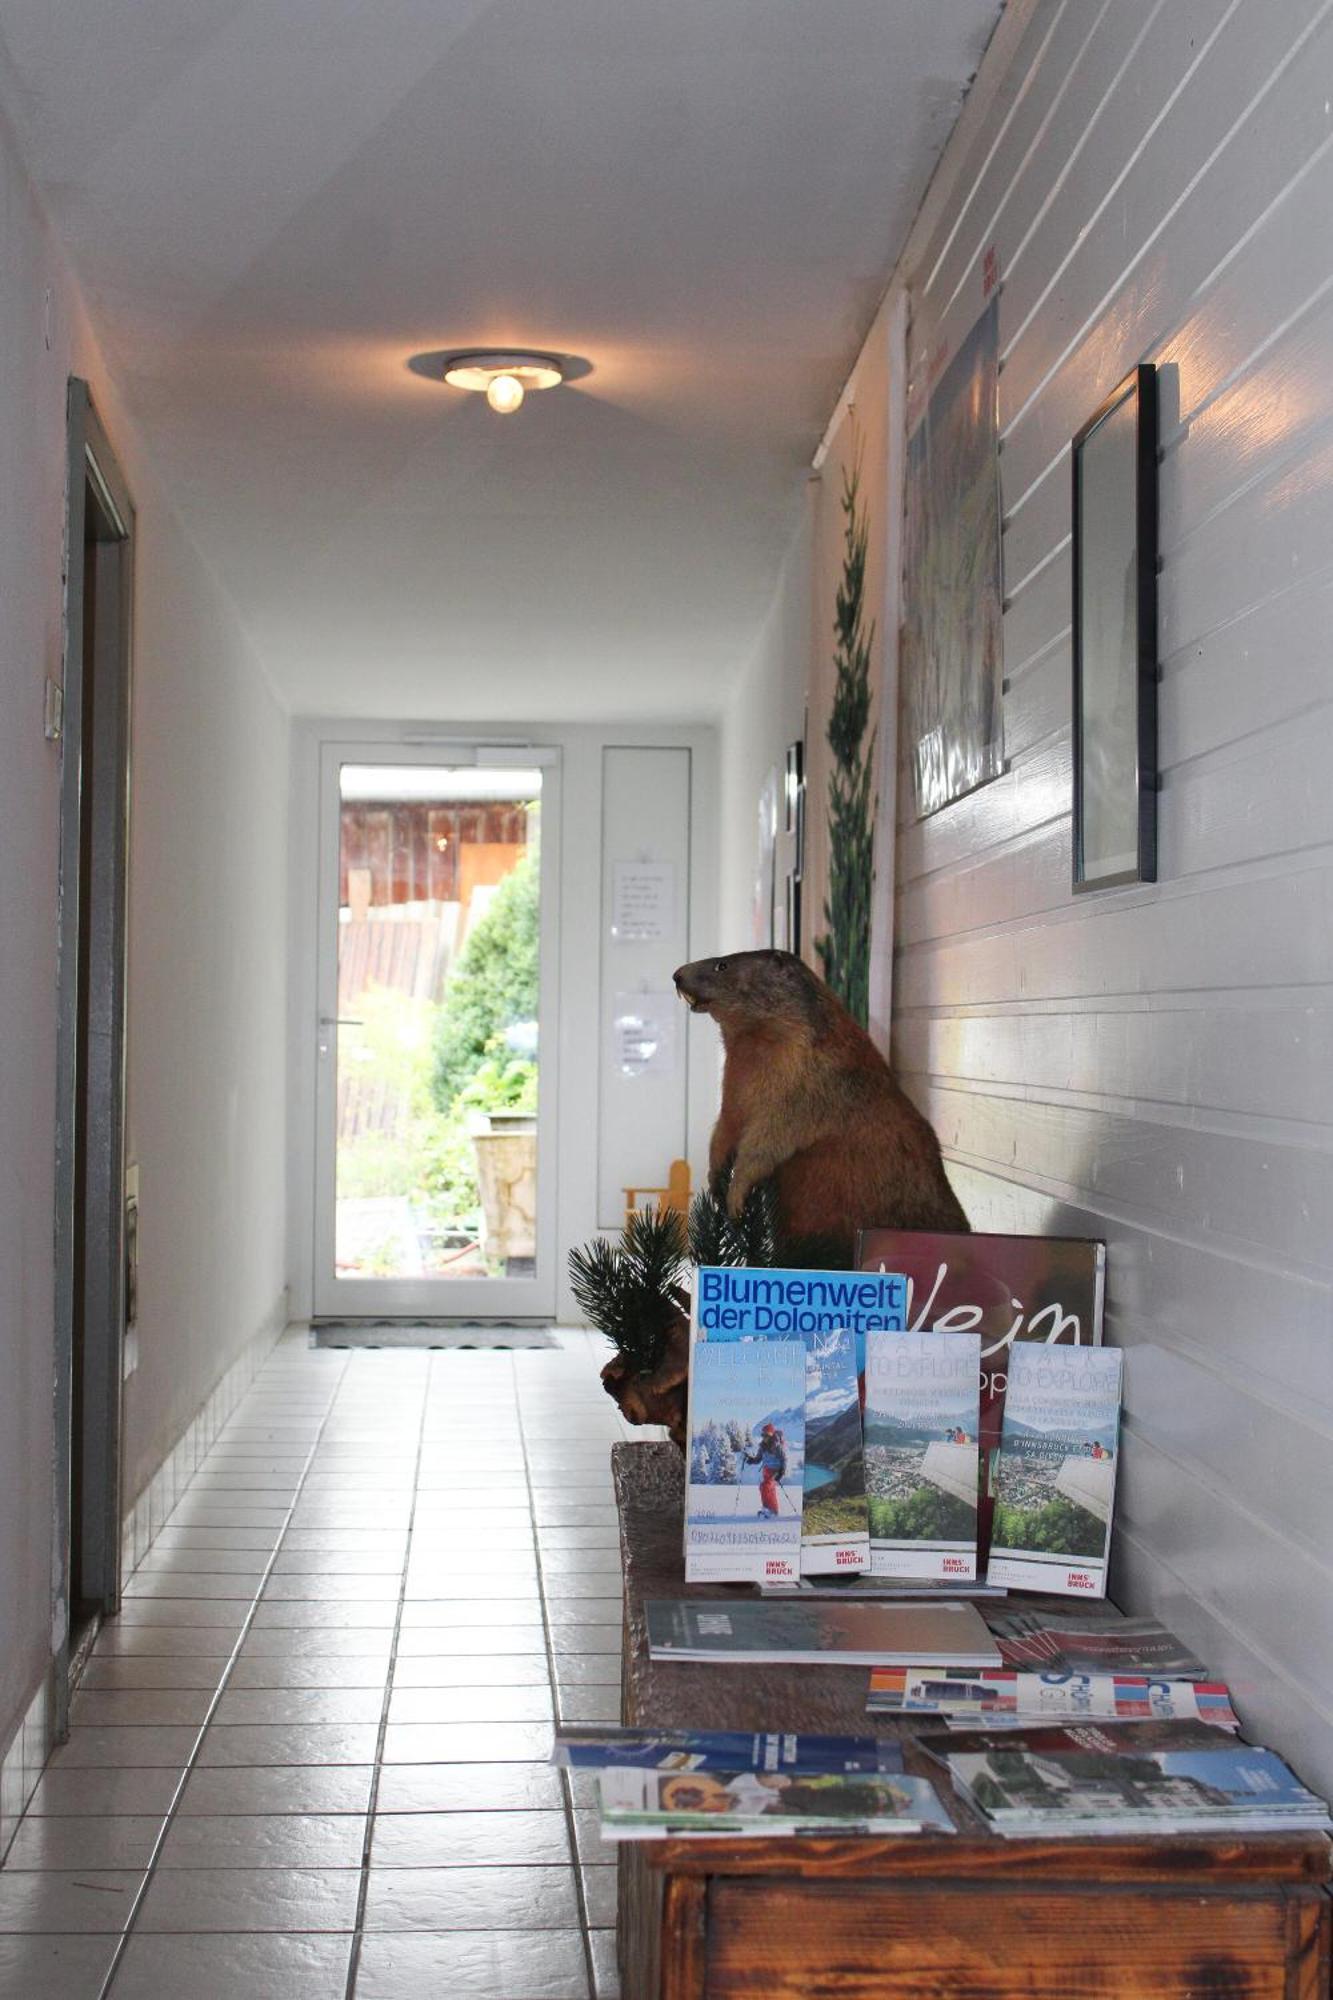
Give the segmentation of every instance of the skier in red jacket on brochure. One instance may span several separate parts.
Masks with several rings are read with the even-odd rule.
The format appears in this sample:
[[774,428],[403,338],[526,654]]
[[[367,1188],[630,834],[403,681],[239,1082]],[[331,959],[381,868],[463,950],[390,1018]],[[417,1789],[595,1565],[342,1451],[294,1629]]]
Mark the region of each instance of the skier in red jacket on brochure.
[[785,1476],[786,1468],[785,1442],[781,1432],[769,1421],[763,1425],[758,1449],[753,1454],[745,1453],[745,1463],[761,1465],[760,1491],[761,1511],[775,1516],[780,1512],[778,1482]]

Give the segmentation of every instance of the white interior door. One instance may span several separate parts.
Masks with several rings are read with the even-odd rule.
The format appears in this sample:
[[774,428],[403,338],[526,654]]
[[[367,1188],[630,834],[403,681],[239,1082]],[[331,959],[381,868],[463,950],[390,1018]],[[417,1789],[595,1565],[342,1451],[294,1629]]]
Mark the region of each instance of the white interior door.
[[418,747],[327,743],[321,758],[314,1300],[318,1318],[504,1319],[553,1317],[555,1301],[554,1161],[559,783],[558,752],[449,743]]

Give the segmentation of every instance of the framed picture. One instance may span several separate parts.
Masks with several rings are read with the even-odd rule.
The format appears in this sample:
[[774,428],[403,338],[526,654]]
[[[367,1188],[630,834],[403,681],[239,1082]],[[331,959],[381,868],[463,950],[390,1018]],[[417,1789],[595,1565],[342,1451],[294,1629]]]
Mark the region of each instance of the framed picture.
[[1075,436],[1072,453],[1073,593],[1073,888],[1078,892],[1157,880],[1157,406],[1155,369],[1140,365],[1123,380]]

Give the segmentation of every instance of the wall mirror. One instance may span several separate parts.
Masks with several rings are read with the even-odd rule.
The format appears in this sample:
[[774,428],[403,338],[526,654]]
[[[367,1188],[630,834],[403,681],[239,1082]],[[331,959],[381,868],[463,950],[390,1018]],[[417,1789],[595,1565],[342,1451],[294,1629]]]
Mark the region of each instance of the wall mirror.
[[1157,418],[1155,369],[1140,365],[1121,382],[1073,439],[1073,887],[1080,892],[1157,879],[1157,730]]

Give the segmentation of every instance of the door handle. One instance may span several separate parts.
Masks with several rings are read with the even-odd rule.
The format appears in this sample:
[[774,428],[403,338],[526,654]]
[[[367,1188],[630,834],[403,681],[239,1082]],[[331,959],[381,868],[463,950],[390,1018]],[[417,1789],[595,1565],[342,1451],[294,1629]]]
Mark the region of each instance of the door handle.
[[354,1017],[340,1017],[321,1014],[319,1020],[321,1026],[340,1025],[364,1025],[364,1021]]

